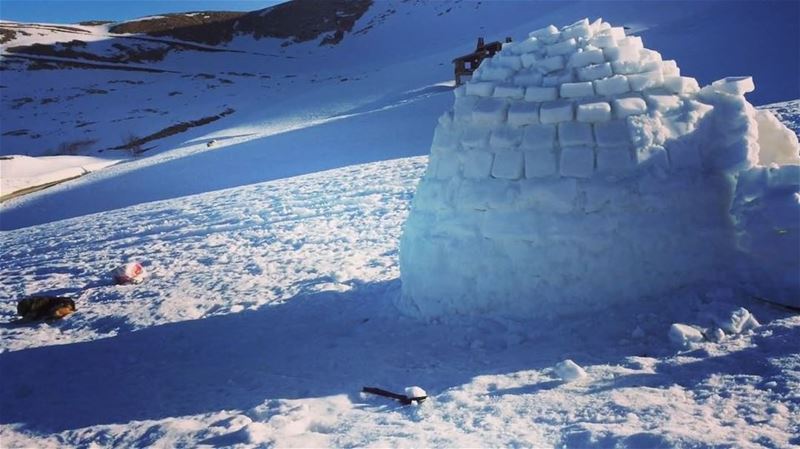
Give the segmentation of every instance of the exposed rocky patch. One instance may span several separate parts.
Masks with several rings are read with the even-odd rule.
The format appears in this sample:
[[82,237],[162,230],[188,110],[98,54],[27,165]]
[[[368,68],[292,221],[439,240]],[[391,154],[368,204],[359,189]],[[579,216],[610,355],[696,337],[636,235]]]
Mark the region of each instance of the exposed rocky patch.
[[112,33],[129,33],[146,34],[150,36],[170,37],[182,40],[212,45],[216,45],[231,41],[236,34],[250,34],[257,39],[265,37],[287,39],[287,44],[310,41],[324,35],[321,45],[334,45],[340,42],[346,33],[351,31],[356,22],[372,5],[373,0],[295,0],[268,8],[247,13],[237,12],[201,12],[178,14],[168,14],[161,17],[144,19],[120,24],[109,28]]

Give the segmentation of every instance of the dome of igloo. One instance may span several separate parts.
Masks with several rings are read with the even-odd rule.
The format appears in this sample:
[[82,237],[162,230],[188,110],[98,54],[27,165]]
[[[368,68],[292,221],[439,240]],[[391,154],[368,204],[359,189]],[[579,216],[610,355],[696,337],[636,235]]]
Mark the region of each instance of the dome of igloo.
[[455,106],[438,120],[426,173],[420,183],[400,242],[402,293],[397,306],[406,313],[425,316],[488,313],[526,317],[564,314],[600,308],[611,303],[643,299],[700,280],[730,280],[734,275],[742,231],[730,212],[739,173],[757,166],[759,146],[755,111],[742,95],[755,89],[751,77],[728,77],[702,89],[694,78],[681,76],[678,64],[643,46],[642,39],[600,20],[583,20],[559,29],[552,25],[533,32],[522,42],[505,44],[500,53],[482,63],[468,83],[455,89]]

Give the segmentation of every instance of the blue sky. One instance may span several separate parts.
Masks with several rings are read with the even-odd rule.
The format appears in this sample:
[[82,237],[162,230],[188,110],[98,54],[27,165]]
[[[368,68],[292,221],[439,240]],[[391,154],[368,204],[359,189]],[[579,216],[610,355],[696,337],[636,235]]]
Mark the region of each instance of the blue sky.
[[61,23],[71,23],[89,20],[110,20],[117,21],[170,12],[179,12],[205,10],[218,10],[247,11],[261,9],[286,0],[0,0],[0,17],[4,20]]

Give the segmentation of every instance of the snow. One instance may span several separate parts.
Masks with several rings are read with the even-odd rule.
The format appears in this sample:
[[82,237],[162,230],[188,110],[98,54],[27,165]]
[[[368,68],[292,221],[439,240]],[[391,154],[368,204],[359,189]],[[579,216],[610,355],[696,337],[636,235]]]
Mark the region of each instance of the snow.
[[570,359],[566,359],[555,366],[554,371],[559,378],[566,382],[572,382],[583,378],[587,376],[585,370],[580,366]]
[[[63,140],[98,139],[98,147],[118,144],[125,127],[139,133],[235,108],[235,115],[160,141],[143,155],[45,190],[3,202],[0,211],[0,317],[0,440],[5,447],[712,447],[771,448],[797,446],[799,319],[787,306],[797,296],[797,257],[781,249],[798,247],[796,140],[773,117],[715,90],[696,98],[699,87],[730,74],[751,73],[758,88],[746,96],[753,105],[797,97],[797,6],[789,2],[754,8],[752,3],[653,3],[642,9],[618,2],[541,3],[401,2],[375,2],[354,31],[338,47],[318,47],[318,41],[281,47],[281,40],[240,37],[222,47],[251,53],[177,52],[147,66],[181,72],[152,74],[93,69],[3,71],[3,133],[24,128],[43,135],[2,135],[3,154],[42,155]],[[701,276],[691,283],[681,271],[661,274],[665,291],[640,301],[618,302],[595,290],[596,312],[461,316],[466,310],[426,319],[409,318],[396,308],[405,287],[400,280],[403,229],[421,223],[408,209],[428,203],[441,226],[427,255],[451,267],[482,260],[485,276],[453,280],[442,296],[465,285],[498,298],[490,307],[503,308],[504,279],[492,276],[493,250],[515,257],[549,241],[559,245],[535,269],[567,266],[574,251],[587,262],[578,275],[614,268],[613,279],[625,282],[638,267],[617,262],[633,256],[648,271],[688,256],[668,252],[682,235],[696,235],[690,254],[713,259],[720,227],[750,259],[738,260],[736,276]],[[663,61],[664,86],[643,90],[647,116],[590,123],[595,161],[591,178],[561,177],[558,125],[540,123],[536,103],[560,100],[557,95],[537,100],[502,98],[505,121],[460,129],[459,121],[470,120],[478,97],[492,100],[495,87],[535,87],[581,81],[558,55],[551,70],[527,54],[559,42],[560,31],[554,26],[529,39],[528,30],[566,22],[577,43],[611,49],[626,35],[603,21],[574,21],[588,13],[626,26],[683,69]],[[506,52],[532,64],[477,95],[456,88],[456,110],[437,119],[451,104],[451,58],[474,50],[474,31],[483,26],[487,40],[515,37]],[[61,322],[13,324],[15,299],[45,293],[74,296],[79,310]],[[423,385],[429,399],[413,407],[357,393],[367,384],[402,392],[405,385]],[[109,278],[111,269],[133,259],[142,262],[150,275],[142,284],[117,286]],[[571,296],[584,277],[546,278],[534,299]],[[597,98],[574,101],[567,124],[579,119],[582,104],[610,103],[631,89],[622,73],[619,93],[603,93],[593,81]],[[686,346],[671,344],[668,335],[673,322],[701,331],[705,339]],[[552,368],[567,359],[579,362],[589,375],[576,382],[561,382]],[[677,225],[672,235],[629,241],[676,216],[695,218]],[[109,90],[55,103],[31,102],[13,110],[14,98],[69,98],[85,88]],[[796,100],[769,107],[784,124],[799,123]],[[642,254],[596,259],[610,248],[603,232]],[[636,52],[623,70],[654,70],[655,54]],[[617,211],[638,211],[643,204],[652,220],[612,221]],[[454,180],[474,152],[480,179]],[[726,136],[714,148],[702,147],[685,133],[707,138],[716,133]],[[465,249],[446,237],[479,235],[487,240]],[[453,206],[498,212],[463,220]],[[233,84],[194,77],[199,66]],[[226,75],[231,67],[273,78]],[[87,27],[100,40],[114,42],[101,28]],[[492,178],[492,173],[518,173],[519,179]],[[55,33],[30,40],[77,38]],[[569,247],[578,234],[585,246]],[[743,28],[760,38],[742,39]]]
[[87,156],[54,156],[35,158],[22,155],[0,157],[0,196],[6,196],[22,190],[44,185],[84,175],[120,162],[120,159],[109,159]]
[[688,346],[692,343],[697,343],[706,340],[701,331],[689,325],[678,323],[673,323],[669,331],[669,339],[675,344],[682,347]]

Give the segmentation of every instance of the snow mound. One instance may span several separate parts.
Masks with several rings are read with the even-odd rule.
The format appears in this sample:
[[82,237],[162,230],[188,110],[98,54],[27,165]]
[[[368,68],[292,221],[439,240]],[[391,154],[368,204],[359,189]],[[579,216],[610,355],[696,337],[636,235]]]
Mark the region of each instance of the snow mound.
[[585,370],[580,366],[570,359],[567,359],[555,365],[554,371],[556,375],[562,380],[566,382],[572,382],[583,378],[587,376]]
[[[755,88],[751,76],[728,77],[701,88],[694,78],[682,76],[678,64],[643,46],[642,39],[600,20],[585,19],[560,29],[551,26],[532,32],[526,41],[506,44],[496,56],[484,61],[467,84],[456,89],[454,107],[440,118],[432,143],[429,166],[419,185],[401,242],[400,263],[403,285],[398,307],[410,315],[493,314],[521,317],[553,316],[599,309],[616,302],[637,301],[695,282],[746,279],[754,293],[765,287],[777,302],[799,297],[797,244],[797,224],[798,200],[797,166],[764,167],[769,164],[800,164],[797,142],[769,112],[757,112],[743,96]],[[764,228],[762,217],[780,221],[784,233]],[[761,275],[742,276],[741,270]]]

